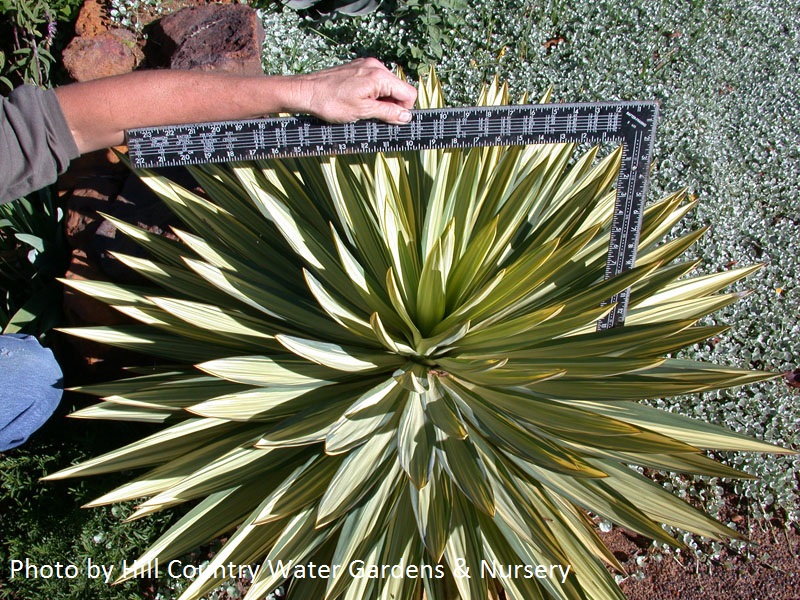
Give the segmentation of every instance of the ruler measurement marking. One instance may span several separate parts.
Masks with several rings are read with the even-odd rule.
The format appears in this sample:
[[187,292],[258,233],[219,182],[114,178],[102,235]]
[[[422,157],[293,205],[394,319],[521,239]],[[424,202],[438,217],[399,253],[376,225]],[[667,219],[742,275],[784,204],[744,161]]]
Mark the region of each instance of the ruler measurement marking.
[[[636,256],[657,116],[657,105],[653,102],[606,102],[415,110],[408,125],[392,125],[376,121],[365,121],[336,125],[322,122],[310,117],[285,117],[136,129],[126,132],[131,162],[135,168],[165,167],[204,163],[361,153],[573,142],[582,143],[620,143],[624,148],[611,227],[605,274],[609,278],[633,267]],[[630,289],[618,293],[604,304],[616,303],[615,309],[597,323],[600,330],[622,325],[626,316]]]

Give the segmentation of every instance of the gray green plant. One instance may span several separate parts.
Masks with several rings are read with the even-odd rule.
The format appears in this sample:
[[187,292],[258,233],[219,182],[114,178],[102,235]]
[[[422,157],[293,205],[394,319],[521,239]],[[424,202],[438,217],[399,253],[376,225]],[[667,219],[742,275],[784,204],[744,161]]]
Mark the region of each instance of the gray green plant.
[[142,16],[157,15],[162,15],[169,7],[161,0],[109,0],[109,17],[121,26],[129,29],[141,35],[144,35],[144,29],[147,19]]
[[[209,200],[149,171],[141,175],[192,231],[178,230],[176,243],[115,220],[117,226],[151,252],[151,260],[118,254],[117,258],[163,288],[145,289],[106,282],[70,281],[69,286],[103,300],[138,321],[139,325],[69,329],[69,333],[161,357],[165,365],[134,368],[136,377],[79,388],[104,400],[75,413],[74,417],[163,423],[166,427],[141,440],[51,475],[48,480],[144,468],[141,476],[89,503],[89,507],[138,500],[133,520],[189,502],[195,506],[140,557],[123,578],[156,559],[164,561],[230,531],[230,537],[203,574],[180,597],[194,600],[219,584],[217,565],[261,563],[247,597],[260,598],[286,577],[267,568],[270,562],[442,566],[441,577],[370,579],[353,577],[346,566],[329,580],[293,578],[289,586],[290,598],[367,598],[490,598],[503,589],[509,598],[622,598],[606,566],[621,566],[597,536],[586,511],[671,546],[683,546],[661,524],[717,539],[739,535],[653,483],[630,465],[724,477],[745,475],[704,456],[703,449],[781,452],[779,448],[719,427],[641,404],[642,399],[725,388],[760,381],[771,374],[671,357],[682,348],[722,332],[725,327],[697,325],[700,319],[739,300],[742,293],[721,291],[758,266],[691,277],[698,261],[679,259],[705,232],[691,230],[663,244],[663,238],[693,206],[680,191],[652,204],[645,212],[637,268],[606,281],[603,272],[620,150],[598,160],[596,148],[573,160],[571,144],[272,161],[192,169]],[[504,564],[558,564],[572,568],[565,579],[479,578],[482,560]],[[594,324],[609,309],[600,302],[630,285],[633,298],[625,327],[598,333]],[[444,104],[438,80],[432,76],[419,88],[422,107]],[[496,83],[483,91],[480,104],[508,103],[508,89]],[[456,576],[466,566],[474,577]]]
[[[380,3],[377,12],[361,19],[352,20],[348,19],[328,20],[319,24],[318,31],[323,35],[333,39],[343,41],[345,47],[355,47],[358,53],[379,56],[384,60],[398,64],[411,73],[416,74],[427,69],[430,64],[440,62],[447,48],[451,47],[466,24],[468,3],[463,0],[440,0],[432,1],[410,0],[388,0]],[[377,23],[386,30],[384,36],[378,36],[368,41],[360,30],[372,28]]]
[[390,11],[396,22],[408,23],[410,29],[420,31],[419,36],[411,40],[408,45],[399,48],[398,62],[405,63],[416,72],[431,63],[439,63],[444,55],[445,49],[451,46],[465,23],[468,4],[465,0],[438,0],[434,2],[419,0],[397,0]]

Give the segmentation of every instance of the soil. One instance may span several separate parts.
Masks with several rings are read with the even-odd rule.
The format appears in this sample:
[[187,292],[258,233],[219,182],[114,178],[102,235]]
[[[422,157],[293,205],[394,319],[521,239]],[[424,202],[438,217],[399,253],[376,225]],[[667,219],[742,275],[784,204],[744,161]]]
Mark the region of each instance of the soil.
[[[785,529],[778,523],[755,523],[755,529],[749,536],[750,544],[748,553],[726,552],[716,564],[700,563],[692,557],[674,553],[659,560],[649,559],[641,566],[637,565],[636,558],[647,555],[651,545],[650,540],[618,528],[600,535],[629,574],[642,573],[642,579],[628,577],[619,585],[629,600],[800,600],[800,534],[795,528]],[[249,584],[245,581],[238,581],[239,592],[246,591]],[[232,598],[223,592],[219,600],[228,600]]]
[[636,564],[636,558],[648,552],[649,540],[616,529],[602,537],[629,573],[641,572],[645,576],[640,580],[629,576],[620,585],[630,600],[800,600],[800,535],[796,529],[784,530],[780,524],[757,526],[749,537],[751,544],[749,553],[724,552],[721,560],[713,564],[700,564],[693,558],[681,553],[664,556],[660,561],[649,559],[641,567]]

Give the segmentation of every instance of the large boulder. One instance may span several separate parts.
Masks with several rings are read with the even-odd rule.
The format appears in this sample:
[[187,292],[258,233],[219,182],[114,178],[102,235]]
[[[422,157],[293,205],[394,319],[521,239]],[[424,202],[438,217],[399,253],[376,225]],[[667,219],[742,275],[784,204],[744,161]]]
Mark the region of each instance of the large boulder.
[[143,55],[137,46],[136,36],[132,32],[121,29],[110,29],[91,36],[77,36],[63,50],[62,61],[71,78],[76,81],[82,82],[109,76],[125,74],[134,70],[142,60]]
[[262,75],[261,50],[265,35],[256,11],[250,6],[238,4],[211,4],[203,6],[189,7],[167,16],[154,23],[144,51],[151,66],[175,69],[213,71],[221,71],[245,75]]

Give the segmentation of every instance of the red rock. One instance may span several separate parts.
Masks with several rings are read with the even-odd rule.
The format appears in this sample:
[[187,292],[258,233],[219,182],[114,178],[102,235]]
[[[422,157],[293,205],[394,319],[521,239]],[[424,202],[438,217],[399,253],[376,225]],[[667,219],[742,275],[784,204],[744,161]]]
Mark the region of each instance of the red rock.
[[[63,370],[71,381],[94,380],[120,376],[119,365],[136,364],[140,357],[109,345],[70,335],[65,335],[58,340],[60,348],[59,361],[70,366]],[[63,307],[64,327],[74,327],[131,324],[133,320],[110,306],[90,296],[77,291],[66,285],[64,286]],[[103,281],[108,279],[93,260],[83,250],[74,249],[65,278],[69,280],[88,280]]]
[[[130,319],[106,304],[88,295],[76,291],[65,285],[64,300],[64,313],[66,322],[70,325],[112,325],[131,321]],[[108,277],[104,275],[96,263],[82,249],[73,249],[69,266],[64,277],[68,280],[82,280],[107,281]]]
[[102,219],[97,212],[109,212],[109,203],[115,199],[130,172],[127,166],[120,161],[116,154],[109,150],[103,150],[83,155],[71,163],[70,168],[58,181],[59,194],[65,199],[63,203],[65,213],[64,224],[67,241],[72,248],[87,248],[91,243],[91,239]]
[[799,367],[791,371],[785,371],[783,374],[786,384],[790,386],[796,388],[800,388],[800,367]]
[[109,212],[109,205],[117,195],[122,185],[122,180],[110,177],[104,178],[99,177],[88,182],[82,187],[76,188],[70,196],[66,204],[64,227],[67,240],[70,246],[74,248],[84,247],[89,243],[103,219],[98,212]]
[[125,30],[110,30],[91,37],[77,37],[72,40],[63,51],[62,61],[72,79],[81,82],[131,72],[141,61],[142,55],[136,45],[135,35]]
[[145,52],[151,65],[186,70],[221,71],[246,75],[264,74],[261,62],[261,49],[264,39],[264,30],[255,10],[249,6],[237,4],[211,5],[185,8],[160,20],[155,26],[145,47]]
[[109,30],[110,24],[110,19],[103,0],[86,0],[80,10],[75,25],[75,30],[76,36],[91,37],[96,36]]

